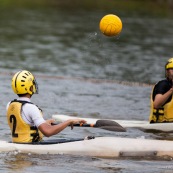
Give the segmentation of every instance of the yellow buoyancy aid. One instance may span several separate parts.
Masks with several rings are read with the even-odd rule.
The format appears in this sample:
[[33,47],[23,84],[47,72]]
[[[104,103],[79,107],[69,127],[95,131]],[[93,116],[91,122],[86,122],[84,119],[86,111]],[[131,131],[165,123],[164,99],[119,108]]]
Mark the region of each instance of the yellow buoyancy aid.
[[28,124],[22,119],[21,114],[22,107],[25,103],[29,103],[31,104],[33,103],[22,101],[16,101],[16,100],[11,102],[7,111],[7,118],[8,124],[10,127],[12,135],[12,142],[21,143],[25,143],[36,142],[41,141],[43,136],[41,132],[35,127],[32,127]]
[[150,101],[151,99],[150,103],[151,102],[150,114],[149,121],[151,123],[159,122],[157,123],[166,122],[173,122],[173,99],[170,99],[172,100],[161,107],[163,108],[155,109],[154,108],[152,96],[152,93],[151,96]]

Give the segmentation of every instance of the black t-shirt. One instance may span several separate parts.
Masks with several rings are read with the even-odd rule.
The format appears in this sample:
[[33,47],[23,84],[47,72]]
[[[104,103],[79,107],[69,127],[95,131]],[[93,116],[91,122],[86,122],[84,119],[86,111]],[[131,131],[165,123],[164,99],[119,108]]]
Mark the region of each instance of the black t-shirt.
[[[159,94],[165,94],[169,89],[170,91],[171,86],[172,88],[172,83],[166,79],[161,81],[160,81],[156,84],[154,88],[152,98],[154,102],[154,100],[156,95]],[[166,102],[167,103],[171,101],[172,98],[172,94]]]

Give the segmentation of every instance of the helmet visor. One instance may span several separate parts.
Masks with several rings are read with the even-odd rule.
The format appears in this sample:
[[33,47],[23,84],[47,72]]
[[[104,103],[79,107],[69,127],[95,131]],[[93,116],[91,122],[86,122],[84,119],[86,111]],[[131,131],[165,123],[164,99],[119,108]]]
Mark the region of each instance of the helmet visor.
[[38,94],[39,91],[38,86],[36,79],[34,79],[33,82],[33,92],[34,94]]

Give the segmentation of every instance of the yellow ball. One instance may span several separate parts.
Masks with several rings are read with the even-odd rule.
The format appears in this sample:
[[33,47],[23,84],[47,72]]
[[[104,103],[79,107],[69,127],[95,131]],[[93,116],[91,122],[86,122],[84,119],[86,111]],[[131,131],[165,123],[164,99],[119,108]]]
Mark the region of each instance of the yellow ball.
[[112,14],[107,14],[109,15],[105,15],[100,21],[100,29],[103,34],[107,36],[115,36],[119,34],[120,34],[120,33],[122,30],[122,23],[121,19],[117,16]]

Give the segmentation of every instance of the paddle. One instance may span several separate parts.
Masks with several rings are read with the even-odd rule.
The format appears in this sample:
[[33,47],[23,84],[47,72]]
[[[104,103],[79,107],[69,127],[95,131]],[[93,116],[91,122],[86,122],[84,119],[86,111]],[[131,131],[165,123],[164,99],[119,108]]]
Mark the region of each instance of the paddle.
[[[72,126],[84,127],[88,127],[99,128],[111,131],[122,132],[126,132],[126,129],[121,126],[121,125],[114,121],[108,120],[97,120],[95,124],[75,124]],[[53,124],[51,125],[55,125],[57,124]]]

